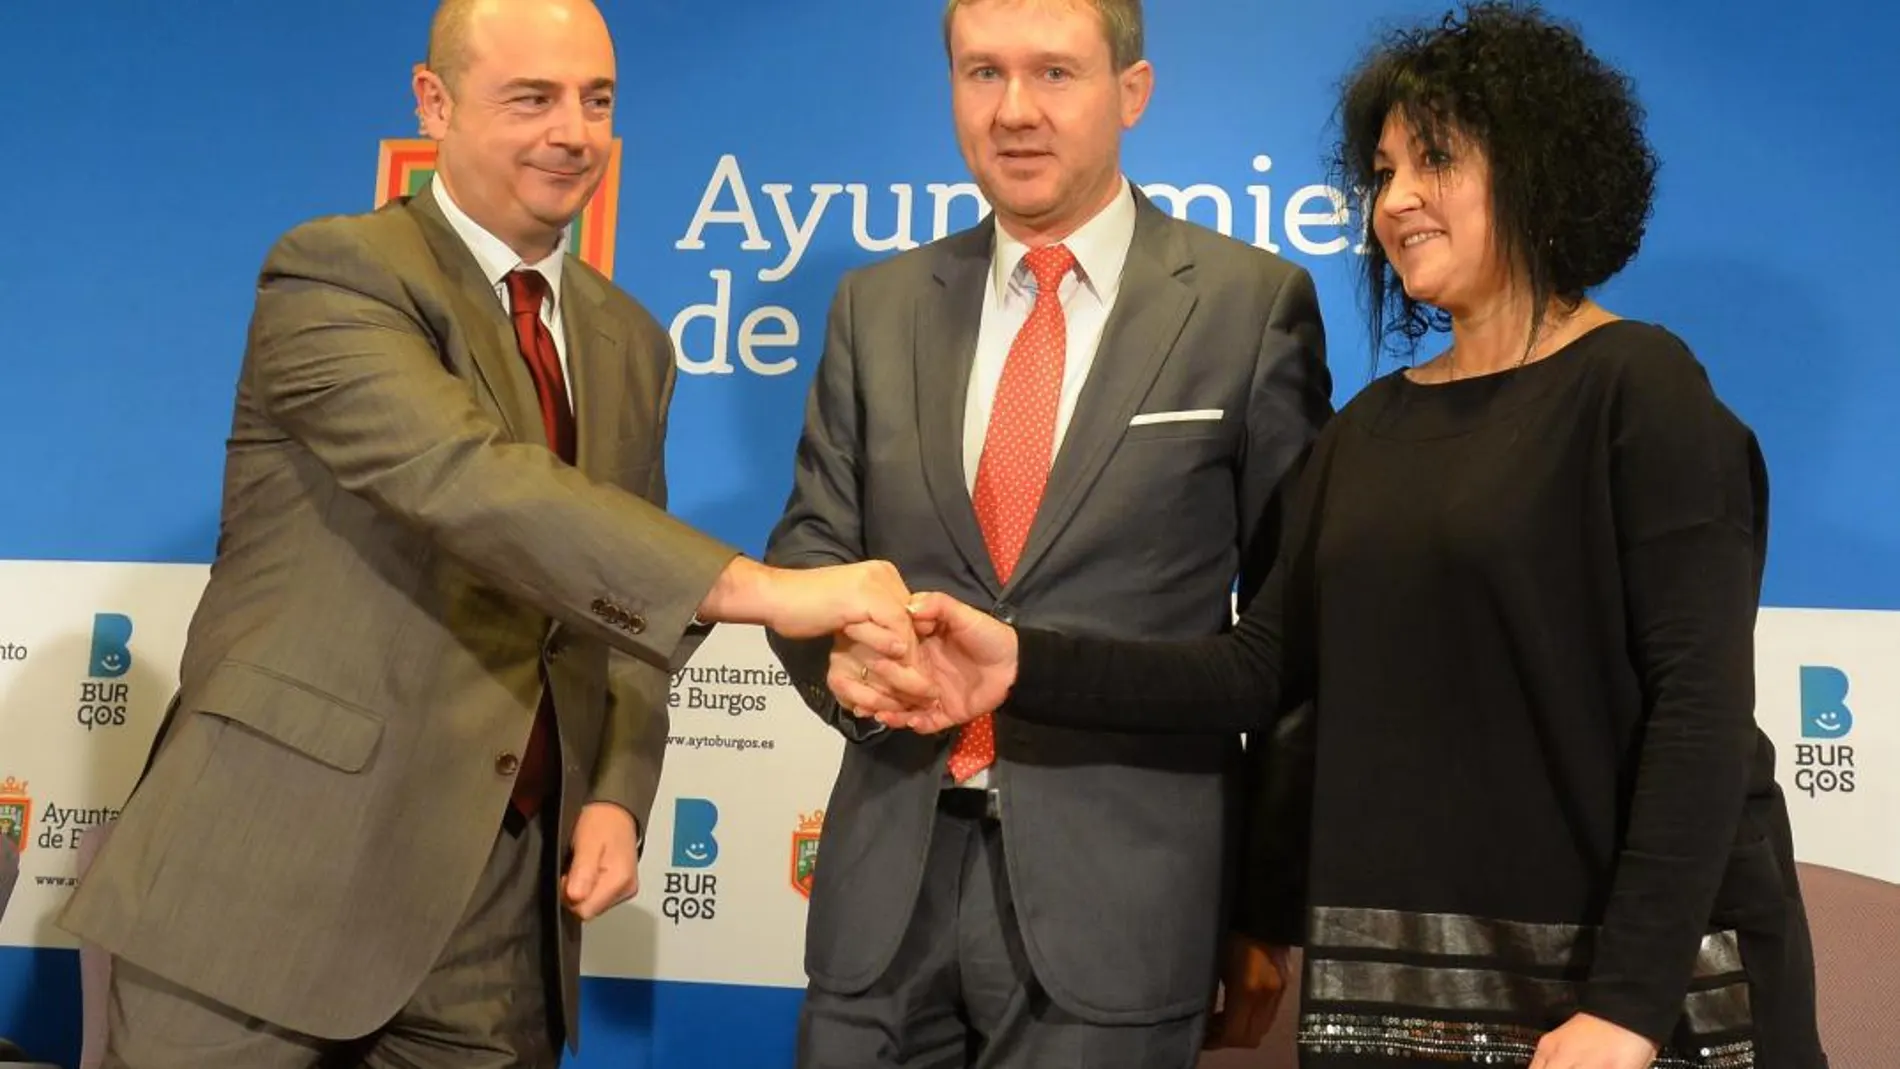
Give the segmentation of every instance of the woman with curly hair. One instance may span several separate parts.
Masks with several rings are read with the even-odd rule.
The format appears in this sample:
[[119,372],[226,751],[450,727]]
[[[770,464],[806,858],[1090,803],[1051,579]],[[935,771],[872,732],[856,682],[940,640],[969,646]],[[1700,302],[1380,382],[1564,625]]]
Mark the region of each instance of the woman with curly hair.
[[1535,9],[1480,3],[1441,23],[1391,36],[1347,81],[1337,162],[1366,202],[1373,237],[1364,274],[1375,342],[1410,359],[1424,340],[1450,334],[1440,352],[1372,381],[1326,428],[1285,490],[1276,564],[1232,635],[1186,643],[1127,643],[1018,629],[936,594],[914,607],[942,704],[919,710],[890,666],[836,665],[831,682],[846,704],[895,726],[940,731],[986,713],[1078,728],[1166,732],[1253,730],[1292,754],[1290,710],[1312,709],[1310,819],[1255,829],[1262,842],[1299,838],[1304,870],[1256,851],[1238,913],[1243,932],[1305,947],[1299,1042],[1309,1068],[1527,1064],[1536,1069],[1819,1069],[1810,944],[1770,742],[1753,721],[1753,634],[1768,527],[1766,470],[1753,433],[1723,405],[1691,350],[1664,327],[1620,318],[1588,296],[1635,255],[1649,215],[1656,167],[1629,82]]

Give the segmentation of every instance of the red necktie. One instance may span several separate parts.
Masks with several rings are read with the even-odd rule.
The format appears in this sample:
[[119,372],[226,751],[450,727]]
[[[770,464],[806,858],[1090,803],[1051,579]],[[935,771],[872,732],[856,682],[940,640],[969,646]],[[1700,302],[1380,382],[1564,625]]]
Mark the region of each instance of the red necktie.
[[[560,359],[551,333],[541,318],[541,308],[550,291],[545,277],[535,270],[515,270],[505,277],[510,300],[511,316],[518,346],[535,384],[545,432],[550,448],[571,465],[575,458],[575,424],[568,400]],[[551,688],[544,684],[543,695],[532,726],[513,791],[512,804],[526,819],[535,816],[546,794],[549,779],[558,779],[558,771],[551,766],[550,741],[554,728]]]
[[[1076,262],[1073,252],[1059,244],[1031,250],[1023,259],[1037,283],[1033,307],[1011,346],[996,393],[973,492],[973,506],[999,580],[1007,584],[1025,544],[1041,500],[1053,456],[1058,409],[1066,362],[1066,321],[1060,298],[1060,285]],[[991,765],[995,755],[993,721],[986,715],[963,727],[950,755],[949,771],[959,784]]]

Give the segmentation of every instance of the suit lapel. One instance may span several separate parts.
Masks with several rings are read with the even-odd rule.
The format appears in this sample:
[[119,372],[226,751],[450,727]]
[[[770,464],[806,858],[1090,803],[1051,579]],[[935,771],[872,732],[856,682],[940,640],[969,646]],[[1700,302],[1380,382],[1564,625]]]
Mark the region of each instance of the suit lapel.
[[978,339],[991,249],[991,225],[987,220],[977,227],[941,242],[934,285],[920,297],[915,319],[915,398],[925,479],[928,492],[953,543],[993,595],[1000,589],[971,501],[962,464],[966,399]]
[[416,220],[441,269],[451,282],[456,321],[467,330],[474,371],[515,441],[546,442],[536,392],[507,314],[472,253],[442,213],[428,189],[406,199],[406,208]]
[[578,469],[596,477],[614,468],[609,452],[618,443],[616,404],[627,401],[626,391],[622,389],[625,365],[622,355],[626,342],[616,329],[613,317],[603,313],[603,296],[595,280],[570,260],[563,272],[562,316],[576,423]]
[[1034,568],[1063,529],[1074,519],[1090,488],[1114,453],[1139,405],[1173,348],[1196,301],[1195,291],[1180,278],[1192,268],[1192,259],[1173,221],[1139,195],[1137,221],[1114,310],[1102,334],[1094,360],[1056,457],[1035,519],[1009,586],[1014,587]]

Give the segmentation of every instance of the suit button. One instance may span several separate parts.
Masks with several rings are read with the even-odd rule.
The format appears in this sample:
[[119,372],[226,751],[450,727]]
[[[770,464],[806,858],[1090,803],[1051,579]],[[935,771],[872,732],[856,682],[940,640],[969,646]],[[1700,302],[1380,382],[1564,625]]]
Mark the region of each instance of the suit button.
[[560,660],[565,654],[567,650],[567,642],[558,639],[549,643],[546,652],[546,659],[551,662]]
[[495,764],[496,771],[502,776],[512,776],[517,773],[520,765],[519,758],[511,753],[504,753],[497,757]]
[[1016,618],[1015,608],[1005,603],[999,603],[992,611],[992,615],[1003,623],[1013,625]]
[[639,634],[645,631],[647,624],[642,614],[635,613],[630,615],[626,618],[625,627],[630,633]]

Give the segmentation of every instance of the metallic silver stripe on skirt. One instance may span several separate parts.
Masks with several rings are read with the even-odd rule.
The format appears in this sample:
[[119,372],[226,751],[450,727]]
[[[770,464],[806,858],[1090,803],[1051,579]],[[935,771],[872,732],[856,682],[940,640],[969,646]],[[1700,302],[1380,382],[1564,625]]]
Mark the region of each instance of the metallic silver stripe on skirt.
[[[1593,953],[1596,930],[1586,926],[1490,919],[1454,914],[1318,906],[1311,911],[1310,946],[1339,949],[1394,951],[1420,955],[1490,958],[1500,964],[1552,969],[1587,966]],[[1698,951],[1693,975],[1698,979],[1711,979],[1742,972],[1738,937],[1732,929],[1705,935]]]
[[[1538,978],[1494,970],[1436,967],[1377,962],[1310,959],[1306,967],[1305,989],[1310,1000],[1328,1002],[1387,1003],[1394,1006],[1482,1013],[1512,1013],[1526,1020],[1559,1021],[1576,1011],[1579,1001],[1576,982]],[[1685,1020],[1695,1035],[1744,1030],[1752,1023],[1748,987],[1745,982],[1690,994],[1685,1000]]]
[[[1597,929],[1587,926],[1496,920],[1452,914],[1324,907],[1312,910],[1307,944],[1300,1046],[1313,1053],[1368,1054],[1486,1064],[1528,1060],[1542,1034],[1576,1012],[1594,954]],[[1696,988],[1685,995],[1679,1046],[1664,1048],[1655,1064],[1661,1069],[1752,1069],[1755,1062],[1750,994],[1736,932],[1724,930],[1703,937],[1693,967]]]

